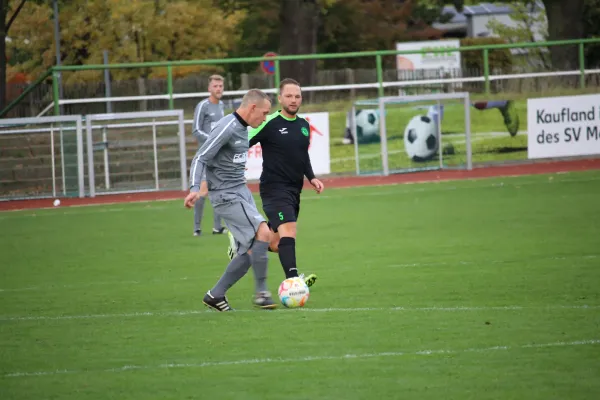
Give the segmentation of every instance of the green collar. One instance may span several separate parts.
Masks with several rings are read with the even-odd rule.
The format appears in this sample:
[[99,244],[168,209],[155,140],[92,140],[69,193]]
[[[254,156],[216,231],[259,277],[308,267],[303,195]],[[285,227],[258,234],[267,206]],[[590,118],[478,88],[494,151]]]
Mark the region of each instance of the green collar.
[[285,116],[281,113],[281,110],[278,110],[279,115],[283,118],[289,121],[293,121],[297,119],[297,117],[295,114],[294,118],[289,118]]

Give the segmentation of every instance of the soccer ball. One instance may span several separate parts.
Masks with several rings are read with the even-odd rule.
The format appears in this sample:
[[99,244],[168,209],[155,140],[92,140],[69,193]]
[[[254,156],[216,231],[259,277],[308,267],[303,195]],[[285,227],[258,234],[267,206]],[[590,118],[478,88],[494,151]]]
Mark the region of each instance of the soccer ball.
[[430,117],[423,115],[419,115],[412,118],[407,125],[404,132],[404,139],[405,151],[412,160],[418,162],[428,161],[434,156],[438,148],[437,129],[437,125]]
[[308,300],[310,294],[309,289],[305,282],[300,277],[292,277],[284,280],[279,286],[278,293],[281,303],[288,308],[292,308],[303,307]]
[[379,117],[378,110],[372,109],[363,109],[356,112],[355,118],[356,128],[356,132],[358,139],[358,143],[369,143],[374,141],[379,140]]

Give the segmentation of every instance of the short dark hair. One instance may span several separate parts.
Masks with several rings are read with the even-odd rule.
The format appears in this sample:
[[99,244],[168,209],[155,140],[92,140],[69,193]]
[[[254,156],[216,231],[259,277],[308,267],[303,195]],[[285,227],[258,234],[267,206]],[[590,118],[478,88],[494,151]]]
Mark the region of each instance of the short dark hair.
[[300,86],[299,82],[291,78],[286,78],[282,80],[279,85],[279,91],[282,91],[285,86],[289,84],[295,85],[299,87],[301,87]]
[[251,104],[258,104],[263,101],[267,101],[271,102],[271,100],[267,94],[262,91],[258,89],[250,89],[243,97],[241,105],[243,106],[247,106]]

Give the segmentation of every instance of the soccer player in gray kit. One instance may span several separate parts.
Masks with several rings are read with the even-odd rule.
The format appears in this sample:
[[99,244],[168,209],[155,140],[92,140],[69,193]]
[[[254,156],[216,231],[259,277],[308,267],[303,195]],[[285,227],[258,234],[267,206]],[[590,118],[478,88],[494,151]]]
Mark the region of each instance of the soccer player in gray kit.
[[[224,87],[224,78],[219,75],[212,75],[209,78],[208,90],[211,95],[197,104],[194,113],[192,131],[193,136],[197,139],[199,147],[203,145],[215,125],[224,115],[224,105],[221,99]],[[194,229],[193,236],[201,236],[201,225],[205,202],[208,192],[205,175],[203,176],[200,188],[200,199],[195,203],[194,210]],[[214,213],[212,234],[223,234],[225,229],[221,224],[221,219],[215,211]]]
[[269,309],[276,307],[267,288],[267,272],[270,232],[264,217],[259,213],[251,193],[246,184],[245,170],[249,146],[247,126],[255,128],[264,122],[270,111],[271,101],[265,93],[257,89],[252,89],[246,93],[239,108],[233,113],[225,117],[218,122],[196,154],[191,164],[190,181],[190,191],[183,204],[190,209],[200,197],[200,183],[205,171],[209,198],[214,209],[223,219],[236,242],[236,254],[217,283],[205,295],[202,302],[208,307],[217,311],[232,311],[226,296],[227,290],[243,277],[252,265],[254,271],[256,288],[254,303],[258,308]]

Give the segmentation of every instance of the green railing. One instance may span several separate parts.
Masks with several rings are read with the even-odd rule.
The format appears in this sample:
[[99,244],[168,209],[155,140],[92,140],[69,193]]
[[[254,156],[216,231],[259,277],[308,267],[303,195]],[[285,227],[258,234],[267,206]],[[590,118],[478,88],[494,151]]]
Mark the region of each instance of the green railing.
[[275,62],[275,83],[280,81],[279,61],[287,61],[317,59],[332,59],[366,57],[375,57],[379,96],[383,96],[384,92],[383,79],[383,66],[382,57],[389,56],[412,54],[439,53],[474,51],[483,51],[484,88],[487,95],[490,91],[490,77],[489,52],[497,49],[532,48],[567,45],[578,45],[580,78],[580,87],[585,88],[585,73],[584,44],[600,43],[600,38],[589,38],[587,39],[564,40],[554,41],[470,46],[448,49],[415,50],[407,51],[391,50],[322,54],[296,55],[282,55],[267,58],[259,57],[173,61],[115,64],[100,64],[69,66],[62,65],[53,67],[26,89],[23,93],[0,112],[0,118],[5,115],[32,90],[49,75],[52,74],[53,86],[54,114],[59,115],[59,72],[68,71],[97,70],[131,68],[167,67],[167,94],[169,98],[169,109],[174,108],[173,89],[173,78],[172,69],[179,66],[206,65],[259,62],[270,60]]

